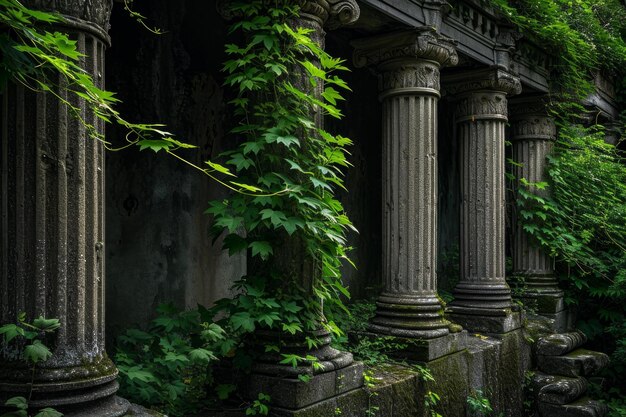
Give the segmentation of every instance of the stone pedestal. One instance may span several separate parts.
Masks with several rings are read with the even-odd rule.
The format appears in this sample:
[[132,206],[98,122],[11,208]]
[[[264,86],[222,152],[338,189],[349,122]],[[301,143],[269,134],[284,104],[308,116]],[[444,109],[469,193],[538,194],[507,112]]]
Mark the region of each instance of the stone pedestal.
[[[384,289],[377,302],[376,316],[372,320],[368,330],[374,333],[409,338],[432,339],[449,335],[448,323],[444,320],[442,304],[437,294],[436,258],[437,250],[437,104],[440,94],[440,66],[454,65],[458,60],[453,43],[437,34],[430,27],[387,34],[352,42],[356,49],[354,58],[356,66],[374,66],[379,76],[380,98],[383,104],[383,277]],[[428,360],[449,353],[452,343],[426,343],[424,356]]]
[[[559,289],[554,271],[553,260],[545,250],[525,232],[518,215],[513,216],[514,225],[513,229],[514,235],[512,248],[513,272],[522,287],[524,301],[539,314],[553,319],[555,327],[563,332],[566,320],[563,291]],[[511,139],[513,146],[513,159],[515,163],[513,170],[515,191],[519,190],[521,178],[533,183],[546,182],[546,159],[552,148],[556,135],[556,128],[552,119],[548,116],[544,103],[541,98],[526,98],[513,101],[510,106],[511,124]],[[548,190],[530,186],[527,190],[546,197]],[[516,214],[520,207],[515,207]]]
[[460,281],[454,290],[455,299],[449,305],[449,318],[470,330],[491,333],[504,333],[520,327],[520,313],[513,309],[510,289],[505,279],[505,126],[507,122],[507,95],[518,94],[522,89],[518,78],[498,68],[490,69],[459,74],[447,80],[446,90],[457,95],[456,116],[458,136],[460,142],[461,192]]
[[[34,373],[29,366],[15,360],[11,352],[4,351],[0,359],[0,397],[29,396],[33,379],[30,410],[53,406],[68,416],[120,416],[125,414],[128,402],[115,398],[117,369],[107,356],[104,345],[104,150],[102,144],[88,135],[83,124],[52,94],[34,92],[20,85],[9,84],[2,97],[1,187],[0,258],[1,269],[0,290],[0,323],[15,322],[20,312],[25,312],[29,321],[40,316],[60,319],[61,328],[45,342],[54,354],[49,360],[37,365]],[[77,50],[85,55],[80,64],[100,88],[104,86],[104,50],[108,40],[106,32],[111,5],[108,1],[75,1],[63,2],[56,10],[69,16],[65,26],[57,29],[69,33],[77,42]],[[59,92],[80,110],[80,116],[100,134],[104,133],[104,123],[95,117],[82,100]],[[25,5],[36,8],[43,2],[31,1]]]

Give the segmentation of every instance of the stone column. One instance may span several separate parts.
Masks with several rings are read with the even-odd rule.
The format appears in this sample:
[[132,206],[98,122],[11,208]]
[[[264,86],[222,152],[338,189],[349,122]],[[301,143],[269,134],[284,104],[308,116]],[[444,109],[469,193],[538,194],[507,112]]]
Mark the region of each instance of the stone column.
[[[449,335],[448,323],[443,317],[443,306],[437,294],[437,209],[438,193],[437,170],[437,103],[440,96],[440,66],[455,65],[458,59],[453,42],[438,35],[431,27],[392,33],[355,41],[355,66],[373,66],[378,73],[380,98],[383,104],[382,154],[383,158],[383,292],[378,299],[376,315],[369,326],[370,332],[409,338],[431,339]],[[438,353],[430,352],[425,359],[434,359]],[[439,356],[446,354],[449,350],[439,350]]]
[[518,78],[498,68],[492,68],[456,75],[447,80],[446,90],[458,96],[455,114],[460,145],[461,186],[460,281],[454,291],[455,300],[450,304],[450,318],[472,331],[481,331],[493,333],[504,333],[519,327],[519,313],[512,312],[511,293],[505,279],[505,126],[507,122],[507,95],[518,94],[522,89]]
[[[363,386],[363,364],[354,361],[351,353],[337,350],[330,346],[331,336],[321,328],[316,331],[294,336],[276,331],[256,330],[253,345],[264,347],[269,344],[280,346],[281,352],[261,352],[252,365],[252,374],[239,383],[241,392],[250,399],[257,399],[259,392],[270,395],[272,412],[282,416],[300,415],[303,408],[316,404],[319,408],[333,407],[335,397]],[[294,0],[300,8],[298,18],[290,23],[295,27],[301,27],[311,30],[309,36],[323,48],[325,43],[326,29],[331,30],[358,20],[360,10],[355,0]],[[295,234],[290,236],[285,233],[280,237],[281,247],[274,259],[274,267],[284,276],[296,276],[299,286],[307,291],[310,298],[317,297],[313,292],[313,285],[322,278],[321,264],[308,255],[305,243]],[[308,361],[295,368],[290,365],[278,364],[283,358],[280,353],[296,354],[315,358],[316,366]],[[291,72],[290,79],[295,86],[305,91],[311,90],[308,75],[297,66]],[[219,0],[218,9],[224,18],[236,17],[228,14],[227,0]],[[318,111],[310,116],[319,128],[323,125],[323,113]],[[321,100],[321,94],[324,89],[323,83],[318,83],[311,93]],[[316,339],[316,346],[308,346],[304,336]],[[312,377],[306,382],[299,379],[304,374]],[[305,152],[307,144],[303,142],[301,151]],[[324,319],[320,311],[320,320]]]
[[[0,234],[2,238],[0,245],[0,318],[2,323],[15,322],[18,314],[24,311],[29,320],[42,316],[60,319],[61,327],[46,343],[53,351],[51,359],[37,366],[34,375],[27,365],[14,361],[13,352],[4,351],[0,359],[0,396],[28,395],[34,376],[33,393],[29,403],[32,410],[48,406],[57,408],[68,416],[118,416],[126,414],[128,403],[113,396],[118,389],[117,370],[105,352],[104,325],[104,151],[101,143],[87,135],[85,127],[71,111],[52,94],[34,92],[20,85],[9,84],[2,97],[1,161]],[[67,16],[67,20],[54,29],[68,33],[77,43],[77,50],[85,55],[80,64],[100,88],[104,87],[104,50],[109,41],[106,31],[112,3],[108,1],[73,0],[54,4],[55,10]],[[95,117],[82,100],[58,91],[75,106],[86,123],[93,124],[98,133],[104,134],[104,123]],[[26,1],[28,7],[46,9],[49,2]],[[65,81],[57,77],[56,82],[62,85]]]
[[[541,98],[525,98],[512,102],[509,111],[511,118],[511,132],[510,136],[513,146],[513,159],[516,164],[513,168],[515,191],[519,186],[519,181],[523,178],[533,183],[546,181],[546,159],[552,148],[556,135],[556,127],[553,120],[548,116],[545,104]],[[563,291],[559,289],[554,272],[553,260],[546,251],[525,232],[518,216],[513,216],[513,229],[514,237],[512,246],[513,274],[524,281],[524,293],[523,297],[533,304],[539,314],[546,315],[552,318],[557,318],[564,309],[563,298]],[[540,195],[547,195],[548,191],[531,187],[530,190]]]

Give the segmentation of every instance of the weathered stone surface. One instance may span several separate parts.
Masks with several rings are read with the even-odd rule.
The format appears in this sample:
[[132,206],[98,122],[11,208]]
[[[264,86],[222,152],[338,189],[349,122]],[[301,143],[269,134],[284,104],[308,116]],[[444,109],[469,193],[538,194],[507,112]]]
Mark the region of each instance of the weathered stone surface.
[[574,377],[583,376],[589,376],[594,374],[605,367],[609,362],[608,355],[603,353],[584,349],[578,349],[563,356],[553,356],[537,355],[537,364],[540,370],[548,374]]
[[[45,341],[54,354],[49,360],[38,364],[35,372],[25,363],[15,360],[17,354],[8,350],[0,351],[0,404],[8,397],[22,395],[29,397],[29,405],[36,408],[55,407],[68,416],[121,416],[129,403],[114,397],[119,386],[116,380],[117,370],[105,352],[104,290],[105,286],[104,209],[105,159],[103,143],[90,135],[104,135],[104,121],[99,120],[83,99],[59,90],[37,93],[21,85],[8,84],[2,95],[1,171],[0,220],[0,323],[15,323],[19,313],[24,312],[29,321],[41,316],[60,319],[61,327]],[[111,4],[108,0],[34,1],[26,3],[31,7],[58,11],[67,15],[67,21],[47,29],[68,32],[82,58],[77,62],[98,88],[104,88],[105,51],[108,40],[106,33]],[[49,83],[62,85],[68,81],[60,76]],[[71,104],[72,109],[57,98],[57,94]],[[95,132],[90,132],[84,124],[91,125]]]
[[559,405],[542,402],[538,403],[539,417],[605,417],[608,413],[608,408],[605,404],[586,397],[572,403],[563,405]]
[[586,379],[581,377],[574,378],[552,375],[548,375],[537,372],[533,378],[534,391],[539,401],[555,404],[567,404],[572,402],[582,396],[587,390],[588,384]]
[[554,334],[542,337],[537,342],[536,347],[537,355],[556,356],[566,354],[572,351],[586,343],[587,339],[586,335],[580,331],[574,331],[574,332]]

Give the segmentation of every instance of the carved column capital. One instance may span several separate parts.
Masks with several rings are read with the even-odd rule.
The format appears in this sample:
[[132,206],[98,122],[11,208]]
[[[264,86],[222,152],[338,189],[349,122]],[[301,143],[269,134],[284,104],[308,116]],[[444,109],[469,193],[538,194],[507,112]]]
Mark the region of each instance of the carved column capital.
[[356,40],[351,43],[355,48],[353,60],[356,67],[374,66],[378,67],[396,64],[400,66],[407,61],[424,60],[432,61],[439,66],[453,66],[459,63],[454,41],[436,33],[431,27],[394,32],[383,35]]
[[[315,22],[316,24],[329,30],[333,30],[343,26],[351,24],[358,20],[361,12],[356,0],[295,0],[295,2],[300,8],[300,18]],[[217,0],[216,5],[218,11],[223,18],[231,20],[234,16],[227,6],[230,0]]]
[[547,104],[547,98],[543,97],[525,97],[509,101],[509,117],[511,121],[511,140],[556,140],[556,126],[553,119],[548,115]]
[[511,73],[496,67],[459,73],[448,76],[444,79],[445,89],[448,94],[460,94],[478,91],[494,91],[503,93],[509,96],[520,94],[522,90],[520,78]]
[[107,33],[110,26],[109,21],[113,4],[113,0],[24,0],[23,5],[31,9],[56,12],[62,14],[66,19],[63,25],[73,27],[90,32],[94,33],[104,40],[109,40]]

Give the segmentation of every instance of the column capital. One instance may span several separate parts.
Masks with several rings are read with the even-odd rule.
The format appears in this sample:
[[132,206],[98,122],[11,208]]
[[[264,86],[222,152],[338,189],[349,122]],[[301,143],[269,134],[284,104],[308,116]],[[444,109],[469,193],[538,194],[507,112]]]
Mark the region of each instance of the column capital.
[[[312,21],[319,25],[331,30],[356,22],[360,15],[360,8],[355,0],[295,0],[295,2],[300,8],[300,18]],[[230,0],[217,0],[216,5],[218,11],[223,18],[230,19],[235,16],[226,6]]]
[[423,60],[432,61],[439,66],[455,66],[458,62],[458,56],[455,47],[456,43],[450,39],[438,34],[430,26],[411,30],[399,31],[356,40],[351,43],[355,48],[353,60],[356,67],[374,66],[384,71],[389,66],[401,66],[409,62]]
[[42,0],[25,0],[23,3],[25,7],[36,10],[48,11],[60,13],[64,16],[65,21],[57,23],[57,25],[73,27],[89,32],[94,33],[107,43],[109,42],[108,31],[110,26],[109,21],[113,5],[113,0],[62,0],[58,1]]
[[448,94],[459,94],[470,93],[478,91],[487,91],[500,92],[510,96],[520,94],[522,90],[520,78],[509,72],[497,67],[461,72],[444,77],[445,89]]
[[547,108],[547,98],[542,96],[540,97],[527,97],[511,100],[509,103],[509,116],[511,120],[511,140],[550,140],[552,141],[556,139],[556,126],[553,119],[549,116]]

